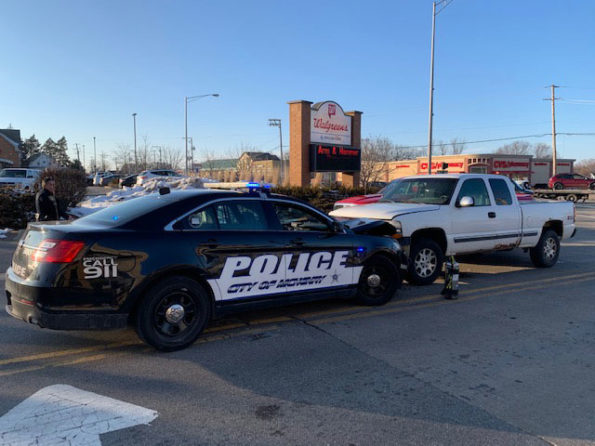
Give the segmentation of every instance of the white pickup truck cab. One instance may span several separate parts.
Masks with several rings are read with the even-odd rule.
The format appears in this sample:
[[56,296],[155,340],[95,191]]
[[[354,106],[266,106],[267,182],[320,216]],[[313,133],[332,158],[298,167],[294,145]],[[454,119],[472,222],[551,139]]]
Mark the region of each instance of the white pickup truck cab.
[[445,174],[407,177],[390,184],[378,203],[359,206],[344,207],[333,211],[329,214],[340,220],[354,220],[346,223],[351,228],[372,219],[389,221],[397,232],[392,236],[399,240],[408,258],[407,269],[410,282],[417,284],[428,284],[433,282],[440,273],[445,256],[518,248],[524,248],[529,251],[532,262],[539,267],[551,267],[557,262],[560,248],[560,240],[572,237],[576,231],[574,204],[570,202],[518,201],[512,181],[505,176],[484,174]]

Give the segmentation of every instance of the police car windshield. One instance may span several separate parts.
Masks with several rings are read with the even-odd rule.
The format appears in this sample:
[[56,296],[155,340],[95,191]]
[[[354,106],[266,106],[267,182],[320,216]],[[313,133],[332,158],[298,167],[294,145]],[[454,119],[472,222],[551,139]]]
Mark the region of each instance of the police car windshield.
[[131,199],[115,205],[109,206],[101,210],[74,221],[72,224],[97,224],[111,226],[118,226],[173,202],[180,200],[184,196],[176,194],[166,194],[164,195],[154,194]]
[[457,183],[457,179],[449,178],[414,178],[410,179],[405,179],[392,183],[388,185],[380,202],[386,202],[413,203],[445,205],[449,203]]

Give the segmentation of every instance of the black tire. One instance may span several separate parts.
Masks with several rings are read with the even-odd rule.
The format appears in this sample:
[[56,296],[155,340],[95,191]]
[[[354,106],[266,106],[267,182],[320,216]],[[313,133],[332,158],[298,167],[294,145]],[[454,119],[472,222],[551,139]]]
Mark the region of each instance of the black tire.
[[563,184],[561,183],[555,183],[553,187],[554,190],[560,190],[564,188]]
[[433,283],[441,272],[444,259],[444,253],[437,243],[430,239],[424,238],[419,238],[411,247],[408,264],[408,279],[410,283],[417,285],[428,285]]
[[595,182],[591,183],[590,182],[589,189],[591,190],[595,190]]
[[557,262],[560,249],[560,241],[556,232],[550,229],[547,229],[543,231],[539,241],[536,246],[529,251],[531,260],[535,266],[544,268],[553,266]]
[[136,331],[141,340],[161,351],[172,351],[182,349],[194,343],[209,321],[211,316],[211,305],[209,296],[200,284],[184,276],[174,276],[163,280],[149,290],[140,303],[136,313]]
[[573,194],[569,194],[566,198],[567,201],[576,202],[578,199],[577,195]]
[[400,278],[399,267],[389,257],[382,255],[376,255],[364,263],[360,278],[358,285],[358,292],[356,300],[359,304],[370,306],[382,305],[390,301],[399,287],[401,282]]

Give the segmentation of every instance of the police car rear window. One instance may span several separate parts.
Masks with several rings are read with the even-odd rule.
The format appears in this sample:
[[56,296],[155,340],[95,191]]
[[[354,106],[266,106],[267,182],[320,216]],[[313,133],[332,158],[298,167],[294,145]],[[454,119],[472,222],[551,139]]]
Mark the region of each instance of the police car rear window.
[[171,194],[161,195],[153,194],[132,199],[110,206],[74,221],[72,224],[89,224],[87,223],[115,226],[125,223],[164,206],[179,200],[184,197]]

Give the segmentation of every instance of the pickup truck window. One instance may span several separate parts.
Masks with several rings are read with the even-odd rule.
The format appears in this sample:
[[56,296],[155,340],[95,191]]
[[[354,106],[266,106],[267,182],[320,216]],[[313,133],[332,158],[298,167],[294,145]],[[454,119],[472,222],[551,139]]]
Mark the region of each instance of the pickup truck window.
[[512,198],[508,187],[505,181],[500,179],[488,179],[497,205],[512,205]]
[[419,179],[414,178],[397,181],[390,184],[387,188],[380,202],[416,203],[445,205],[449,203],[457,183],[457,179],[449,178],[425,178]]
[[466,196],[472,197],[474,200],[474,206],[490,206],[491,204],[487,189],[484,182],[481,178],[467,179],[462,185],[458,195],[457,202],[463,197]]

